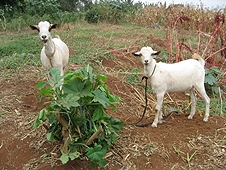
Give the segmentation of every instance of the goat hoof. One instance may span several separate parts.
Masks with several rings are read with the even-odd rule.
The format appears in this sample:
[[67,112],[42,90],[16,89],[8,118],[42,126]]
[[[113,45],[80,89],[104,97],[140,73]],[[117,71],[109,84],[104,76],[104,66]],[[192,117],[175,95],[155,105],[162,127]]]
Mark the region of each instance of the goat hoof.
[[190,120],[194,117],[190,115],[188,117],[189,121]]
[[204,118],[203,121],[206,122],[208,121],[208,118]]
[[150,125],[154,128],[157,128],[157,123],[152,123],[152,125]]

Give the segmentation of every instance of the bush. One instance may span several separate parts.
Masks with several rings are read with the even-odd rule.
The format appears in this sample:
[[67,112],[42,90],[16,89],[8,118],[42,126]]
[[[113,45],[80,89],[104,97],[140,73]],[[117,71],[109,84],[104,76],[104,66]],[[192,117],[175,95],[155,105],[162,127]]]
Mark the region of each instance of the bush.
[[218,87],[220,86],[219,81],[219,79],[221,79],[223,75],[223,71],[222,73],[217,67],[212,67],[211,69],[205,68],[206,75],[205,78],[205,87],[207,92],[213,94],[218,94],[219,92]]
[[117,0],[119,1],[102,1],[96,4],[92,5],[91,9],[86,12],[85,15],[85,20],[89,23],[105,22],[113,24],[116,24],[123,21],[128,11],[129,11],[133,8],[133,4],[126,1],[122,2],[124,1]]
[[[59,18],[61,22],[67,23],[71,23],[76,21],[79,17],[79,13],[75,12],[68,12],[64,11],[66,12],[60,12],[59,14],[60,18]],[[59,23],[59,22],[60,21],[56,22]]]
[[40,124],[42,122],[48,121],[47,139],[53,142],[58,139],[62,143],[61,150],[62,155],[60,159],[63,163],[67,163],[69,159],[73,160],[84,154],[90,159],[92,164],[97,164],[102,167],[107,163],[104,157],[111,145],[116,142],[117,136],[119,132],[123,127],[123,123],[117,118],[111,118],[106,114],[107,106],[110,106],[114,111],[115,105],[113,104],[120,102],[119,97],[110,94],[108,88],[105,83],[106,79],[104,75],[94,73],[92,67],[88,66],[74,72],[69,72],[64,75],[64,84],[62,84],[62,78],[59,70],[55,68],[51,69],[50,73],[52,76],[48,82],[40,82],[37,87],[43,95],[47,95],[53,99],[48,108],[41,110],[34,123],[34,127],[37,128]]
[[89,23],[98,23],[98,21],[99,21],[101,16],[101,12],[99,8],[95,6],[93,6],[90,10],[86,12],[85,17],[85,21],[87,21]]
[[25,0],[25,8],[26,14],[28,14],[32,16],[37,16],[50,15],[52,18],[59,19],[59,12],[61,12],[60,8],[60,4],[56,1],[58,0]]

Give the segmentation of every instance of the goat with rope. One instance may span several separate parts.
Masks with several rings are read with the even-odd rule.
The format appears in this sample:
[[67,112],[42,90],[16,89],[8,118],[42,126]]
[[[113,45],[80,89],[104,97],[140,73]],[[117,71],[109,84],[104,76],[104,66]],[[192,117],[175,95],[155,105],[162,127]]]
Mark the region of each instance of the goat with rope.
[[198,54],[194,54],[193,57],[195,59],[190,59],[179,62],[178,63],[170,64],[159,62],[158,64],[152,56],[157,55],[161,52],[155,51],[150,47],[144,47],[138,52],[133,53],[134,56],[139,56],[144,66],[144,76],[148,79],[151,84],[153,92],[157,95],[157,103],[156,108],[157,112],[154,120],[152,123],[152,127],[157,127],[157,123],[162,123],[162,120],[166,118],[162,116],[162,105],[165,93],[170,92],[180,92],[189,91],[192,103],[191,108],[191,112],[187,119],[192,119],[195,114],[196,108],[196,104],[195,89],[200,93],[206,104],[206,108],[205,115],[203,121],[206,122],[208,121],[209,113],[210,100],[206,93],[204,85],[205,73],[204,66],[205,62]]

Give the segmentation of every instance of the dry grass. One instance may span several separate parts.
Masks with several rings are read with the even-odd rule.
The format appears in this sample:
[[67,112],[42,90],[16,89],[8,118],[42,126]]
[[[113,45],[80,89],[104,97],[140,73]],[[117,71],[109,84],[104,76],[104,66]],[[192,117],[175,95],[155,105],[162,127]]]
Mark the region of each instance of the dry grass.
[[[137,13],[134,20],[134,23],[139,25],[146,26],[151,26],[157,28],[161,27],[165,27],[164,22],[165,24],[164,20],[168,19],[168,25],[171,28],[175,27],[175,24],[177,24],[177,28],[181,30],[190,30],[194,31],[199,30],[196,28],[202,27],[201,31],[208,33],[212,33],[214,30],[213,24],[215,24],[215,18],[217,13],[224,15],[226,14],[226,10],[217,8],[212,9],[208,9],[194,5],[190,4],[185,4],[187,5],[172,5],[167,8],[166,7],[157,5],[153,6],[145,6],[144,9],[140,9]],[[128,20],[132,19],[128,15]],[[179,19],[179,23],[174,22]]]

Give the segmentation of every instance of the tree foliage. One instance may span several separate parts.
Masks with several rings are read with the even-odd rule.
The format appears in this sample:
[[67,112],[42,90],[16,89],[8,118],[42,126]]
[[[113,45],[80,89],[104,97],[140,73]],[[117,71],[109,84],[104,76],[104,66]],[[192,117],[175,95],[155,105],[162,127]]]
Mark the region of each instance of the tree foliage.
[[61,10],[64,11],[70,11],[68,12],[75,11],[82,12],[86,11],[91,8],[92,4],[93,4],[92,1],[93,0],[58,0],[58,1],[60,5]]
[[118,0],[109,0],[111,1],[106,0],[104,1],[96,2],[96,3],[92,5],[90,9],[86,12],[85,16],[85,20],[89,23],[106,22],[114,24],[116,24],[123,20],[123,19],[127,13],[129,13],[133,7],[133,5],[131,1],[130,0],[126,1]]

